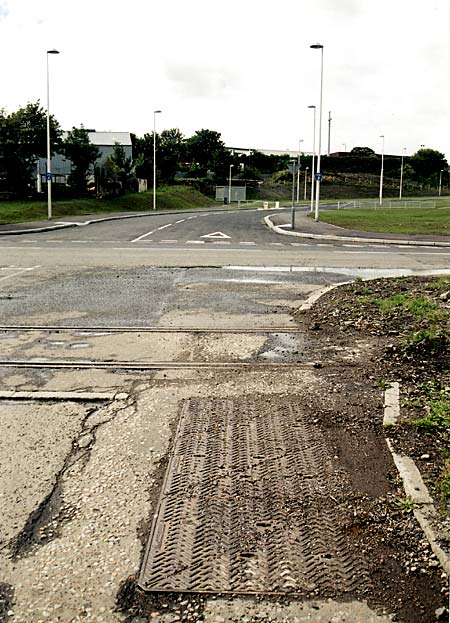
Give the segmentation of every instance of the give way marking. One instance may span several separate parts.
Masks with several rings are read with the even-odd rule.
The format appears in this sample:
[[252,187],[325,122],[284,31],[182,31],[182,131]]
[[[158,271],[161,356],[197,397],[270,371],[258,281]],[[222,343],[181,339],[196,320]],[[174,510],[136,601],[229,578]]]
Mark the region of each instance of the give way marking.
[[222,232],[218,231],[219,232],[214,232],[209,234],[200,236],[202,238],[224,239],[230,239],[231,237]]

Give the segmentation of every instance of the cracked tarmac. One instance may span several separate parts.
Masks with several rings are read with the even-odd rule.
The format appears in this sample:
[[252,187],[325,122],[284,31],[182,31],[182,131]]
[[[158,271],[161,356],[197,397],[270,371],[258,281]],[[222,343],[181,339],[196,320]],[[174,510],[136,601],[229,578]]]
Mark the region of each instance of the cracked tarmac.
[[[296,393],[300,385],[309,396],[322,389],[314,369],[254,370],[229,370],[217,372],[192,368],[185,370],[161,370],[155,373],[91,370],[48,371],[3,369],[0,374],[2,389],[65,391],[70,390],[128,392],[128,399],[96,407],[81,403],[0,402],[0,456],[5,457],[0,474],[3,513],[0,519],[0,620],[16,623],[72,623],[90,621],[100,623],[143,623],[148,620],[164,623],[203,620],[207,623],[258,622],[376,623],[394,620],[381,606],[375,611],[364,600],[343,602],[330,599],[307,601],[212,597],[190,601],[183,598],[152,604],[142,613],[122,599],[124,584],[137,576],[166,466],[182,400],[265,395],[283,398]],[[151,344],[177,359],[227,360],[231,357],[301,357],[304,347],[301,336],[249,335],[203,336],[165,335],[163,340],[140,341],[139,335],[101,336],[94,334],[68,338],[86,343],[93,356],[115,356],[125,351],[129,360],[147,356]],[[318,286],[310,285],[299,288],[285,286],[269,300],[268,292],[261,288],[258,305],[249,313],[208,312],[203,301],[197,310],[167,309],[158,320],[161,326],[221,326],[226,328],[288,325],[293,322],[289,312],[295,299],[299,302]],[[54,337],[44,336],[44,344],[20,333],[7,339],[9,353],[36,356],[50,346],[52,353],[67,346],[66,339],[55,339],[65,344],[48,344]],[[330,355],[344,360],[356,354],[334,352],[330,344]],[[33,322],[41,322],[43,317],[33,316]],[[81,310],[70,318],[84,316]]]

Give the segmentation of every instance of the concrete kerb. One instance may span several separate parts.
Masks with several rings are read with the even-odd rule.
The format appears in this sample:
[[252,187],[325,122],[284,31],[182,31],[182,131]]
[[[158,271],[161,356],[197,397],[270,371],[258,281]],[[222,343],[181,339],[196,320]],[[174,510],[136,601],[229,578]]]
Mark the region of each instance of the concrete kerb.
[[[447,576],[450,577],[450,555],[441,548],[438,535],[435,527],[439,522],[439,516],[436,510],[431,496],[414,461],[408,456],[397,454],[394,450],[390,438],[385,439],[403,483],[404,492],[414,503],[413,512],[427,539],[433,552],[439,561]],[[397,425],[400,414],[400,383],[394,382],[385,390],[384,401],[384,411],[383,424],[386,429]]]
[[419,240],[392,239],[376,238],[369,238],[353,236],[322,234],[317,234],[301,232],[296,232],[291,230],[287,230],[282,226],[274,225],[271,220],[272,215],[268,215],[264,219],[266,226],[270,229],[279,234],[284,235],[307,239],[359,243],[367,243],[371,244],[375,243],[384,245],[389,244],[407,246],[415,246],[450,247],[450,242],[429,241]]

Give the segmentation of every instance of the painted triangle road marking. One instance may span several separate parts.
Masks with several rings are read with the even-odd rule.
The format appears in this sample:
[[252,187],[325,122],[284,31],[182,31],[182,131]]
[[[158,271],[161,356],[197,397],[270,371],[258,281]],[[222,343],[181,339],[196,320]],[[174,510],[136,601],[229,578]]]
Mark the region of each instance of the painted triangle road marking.
[[212,238],[219,239],[217,238],[224,239],[230,239],[231,237],[223,233],[224,232],[214,232],[209,234],[200,236],[202,238]]

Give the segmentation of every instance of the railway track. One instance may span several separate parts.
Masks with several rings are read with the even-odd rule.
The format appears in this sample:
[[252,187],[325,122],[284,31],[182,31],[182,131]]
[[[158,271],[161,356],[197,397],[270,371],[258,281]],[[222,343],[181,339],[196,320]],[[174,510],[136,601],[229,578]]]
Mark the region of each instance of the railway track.
[[301,329],[294,327],[269,327],[257,328],[253,327],[219,328],[185,327],[132,326],[126,326],[122,327],[116,326],[111,327],[97,326],[93,327],[85,326],[48,326],[32,325],[28,326],[16,325],[5,325],[0,327],[0,332],[18,332],[16,331],[29,332],[39,331],[48,332],[69,332],[80,331],[92,333],[101,331],[111,333],[185,333],[238,334],[297,333],[301,333]]
[[[0,359],[0,367],[7,368],[64,369],[122,369],[143,371],[148,370],[175,369],[235,369],[312,367],[293,361],[267,361],[243,360],[225,361],[223,356],[220,361],[202,360],[177,361],[166,359],[151,360],[151,348],[147,359],[146,354],[134,359],[102,357],[78,358],[47,356],[47,352],[54,354],[54,350],[46,348],[45,341],[42,341],[42,353],[29,358],[8,356]],[[296,335],[301,333],[301,328],[281,326],[273,327],[244,327],[222,328],[189,327],[127,326],[97,326],[77,325],[71,326],[45,325],[1,325],[0,334],[27,334],[38,333],[66,335],[66,345],[70,345],[70,336],[83,337],[87,338],[130,333],[138,335],[179,334],[206,336],[261,335],[269,338],[282,334]],[[19,352],[24,353],[22,347]]]

